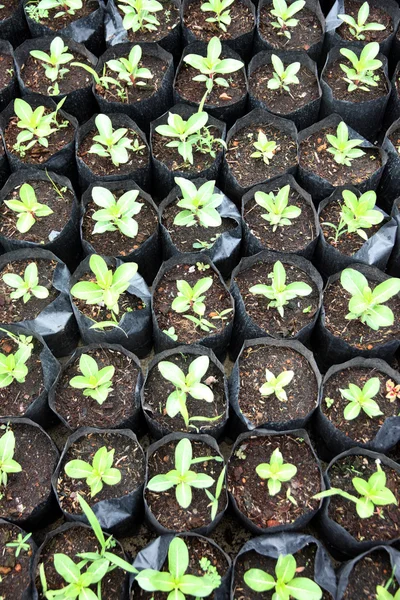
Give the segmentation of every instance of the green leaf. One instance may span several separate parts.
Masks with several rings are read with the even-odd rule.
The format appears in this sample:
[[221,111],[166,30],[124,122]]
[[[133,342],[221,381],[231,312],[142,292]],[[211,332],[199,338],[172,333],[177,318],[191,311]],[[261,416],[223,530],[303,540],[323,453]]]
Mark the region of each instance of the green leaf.
[[54,556],[54,566],[56,570],[63,578],[67,583],[76,583],[79,579],[80,575],[80,571],[77,565],[73,562],[71,558],[64,554],[56,553]]
[[275,580],[271,575],[260,569],[252,568],[244,573],[244,580],[247,586],[251,589],[257,592],[264,592],[272,590],[275,586]]
[[192,446],[190,440],[186,438],[182,438],[178,443],[175,449],[175,467],[182,476],[190,469],[192,458]]
[[168,553],[168,566],[170,573],[175,580],[179,580],[184,574],[188,568],[189,564],[189,554],[188,549],[183,539],[179,537],[175,537],[171,542],[169,546]]

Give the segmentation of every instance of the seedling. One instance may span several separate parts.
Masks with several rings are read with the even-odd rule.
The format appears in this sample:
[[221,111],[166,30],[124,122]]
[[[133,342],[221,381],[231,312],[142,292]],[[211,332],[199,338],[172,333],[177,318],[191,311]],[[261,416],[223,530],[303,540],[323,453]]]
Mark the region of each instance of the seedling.
[[234,0],[209,0],[201,4],[201,10],[204,12],[212,12],[215,16],[210,17],[206,19],[206,22],[214,23],[218,23],[219,28],[226,33],[228,27],[231,23],[231,19],[229,7],[233,4]]
[[374,514],[375,506],[387,506],[393,504],[397,505],[398,503],[394,495],[390,489],[386,487],[386,474],[381,468],[379,458],[376,462],[377,467],[377,471],[371,475],[367,481],[358,477],[352,478],[352,484],[356,491],[360,496],[359,498],[344,491],[339,488],[331,488],[315,495],[314,499],[320,499],[336,495],[340,496],[355,503],[357,513],[360,518],[369,518]]
[[184,209],[177,214],[174,220],[174,225],[189,227],[199,225],[206,228],[211,227],[218,227],[222,224],[222,220],[216,208],[221,205],[223,198],[222,194],[218,193],[214,193],[215,180],[208,181],[197,188],[193,182],[184,178],[176,177],[175,182],[180,188],[182,195],[182,199],[178,201],[177,206]]
[[[50,43],[50,50],[49,54],[40,50],[31,50],[30,55],[40,61],[44,69],[44,74],[51,82],[55,82],[59,79],[62,79],[69,72],[68,68],[61,66],[68,64],[75,57],[70,53],[68,52],[68,48],[61,37],[57,37]],[[51,95],[55,95],[59,94],[59,87],[57,83],[50,89]]]
[[170,337],[173,341],[177,341],[178,340],[178,336],[175,332],[175,328],[173,327],[171,327],[167,330],[163,330],[163,334],[164,333]]
[[82,354],[79,363],[79,368],[82,374],[81,376],[76,376],[71,379],[69,383],[73,388],[79,389],[83,389],[83,395],[94,399],[101,405],[103,404],[112,390],[112,380],[115,371],[115,367],[111,365],[103,368],[99,370],[97,363],[92,357],[86,354]]
[[169,599],[185,600],[187,596],[202,598],[211,595],[213,591],[221,585],[221,577],[214,571],[212,575],[208,574],[200,576],[185,574],[189,566],[189,554],[187,546],[183,539],[179,537],[175,537],[170,543],[168,551],[168,571],[159,571],[151,569],[144,569],[137,576],[135,580],[138,584],[140,588],[148,592],[167,592]]
[[19,533],[14,541],[7,543],[6,542],[6,547],[15,548],[15,557],[18,558],[21,552],[28,552],[30,549],[30,544],[26,542],[31,537],[32,533],[27,533],[25,536],[21,533]]
[[[165,474],[160,474],[151,478],[146,487],[151,491],[158,493],[163,492],[175,487],[175,494],[177,502],[183,509],[187,509],[190,505],[192,500],[192,487],[198,489],[205,489],[211,487],[215,482],[212,477],[204,473],[199,473],[190,469],[194,463],[192,459],[192,445],[189,439],[183,438],[178,443],[175,449],[175,460],[174,469]],[[202,457],[202,462],[216,459],[221,460],[220,457]],[[199,462],[197,458],[193,460]]]
[[192,287],[184,280],[180,280],[176,281],[178,292],[172,303],[171,308],[178,313],[184,313],[191,310],[198,316],[188,315],[183,316],[194,323],[196,327],[200,327],[204,332],[216,327],[213,324],[203,318],[206,308],[204,302],[205,297],[204,293],[211,287],[213,282],[212,277],[208,277],[200,280]]
[[163,8],[162,4],[156,0],[118,0],[124,4],[119,4],[118,7],[124,14],[123,23],[123,27],[127,30],[132,29],[133,32],[141,31],[145,32],[152,31],[157,31],[157,29],[160,24],[154,13],[162,10]]
[[212,522],[216,517],[218,512],[219,501],[224,485],[225,479],[226,465],[222,470],[218,478],[216,486],[215,495],[210,492],[210,490],[206,489],[205,492],[210,501],[211,513],[211,518]]
[[129,86],[145,86],[146,82],[140,80],[146,79],[144,80],[152,79],[153,75],[148,68],[140,67],[139,64],[142,58],[142,48],[138,45],[134,45],[130,52],[128,58],[122,57],[118,59],[113,59],[106,62],[107,66],[113,71],[117,73],[118,80],[122,81]]
[[193,68],[201,73],[193,78],[194,81],[204,82],[206,89],[205,93],[199,105],[199,111],[201,112],[208,97],[215,85],[225,88],[229,88],[229,83],[222,75],[230,74],[244,68],[244,63],[235,59],[221,59],[222,47],[221,42],[218,37],[213,37],[209,42],[207,48],[207,53],[206,57],[195,54],[188,54],[182,59]]
[[389,592],[390,586],[394,585],[395,577],[396,566],[394,566],[391,576],[387,582],[384,587],[379,585],[376,588],[376,600],[400,600],[400,588],[393,594]]
[[365,38],[364,33],[368,31],[381,31],[385,29],[385,26],[383,24],[373,23],[367,23],[369,15],[370,9],[368,2],[364,2],[360,8],[357,15],[357,20],[352,17],[352,16],[344,14],[339,14],[338,17],[340,19],[349,26],[349,30],[352,36],[357,40],[364,40]]
[[39,285],[38,270],[36,263],[32,262],[25,269],[23,278],[15,273],[7,273],[2,276],[4,283],[10,287],[16,290],[10,293],[10,298],[16,300],[22,297],[24,303],[27,303],[30,299],[33,296],[39,299],[46,299],[49,295],[49,290],[45,287]]
[[326,137],[331,146],[327,148],[327,152],[333,154],[334,161],[341,165],[351,166],[353,160],[362,156],[366,153],[358,147],[364,141],[361,139],[349,139],[349,133],[347,125],[342,121],[338,126],[336,132],[336,136],[327,133]]
[[278,35],[282,35],[290,40],[292,35],[289,28],[296,27],[299,21],[294,16],[302,10],[305,5],[305,0],[298,0],[288,5],[285,0],[272,0],[273,8],[269,13],[278,20],[271,22],[272,27],[278,29]]
[[121,480],[121,470],[112,467],[114,459],[114,449],[108,451],[105,445],[94,454],[92,465],[80,459],[75,459],[70,461],[65,465],[64,469],[67,476],[73,479],[86,479],[86,483],[90,488],[92,498],[102,490],[103,484],[110,485],[117,485]]
[[272,597],[276,600],[289,600],[289,598],[295,598],[299,600],[319,600],[323,597],[323,592],[319,585],[315,583],[312,579],[305,577],[297,577],[295,573],[303,571],[297,564],[293,555],[286,555],[280,554],[275,567],[275,578],[271,575],[263,570],[254,568],[247,570],[244,574],[244,581],[254,592],[266,592],[272,590],[276,590]]
[[4,203],[8,208],[18,214],[19,214],[16,225],[17,230],[22,233],[25,233],[29,231],[35,223],[37,218],[41,218],[53,214],[53,210],[45,204],[38,202],[34,189],[29,183],[24,183],[21,187],[19,193],[20,200],[13,199],[11,200],[5,200]]
[[[49,10],[54,9],[58,9],[58,12],[51,17],[54,18],[59,18],[68,15],[75,15],[76,11],[82,9],[83,5],[82,0],[39,0],[32,0],[28,4],[25,9],[30,18],[38,22],[42,19],[46,19],[49,18]],[[33,6],[28,5],[33,3]]]
[[289,201],[290,185],[288,184],[280,189],[276,195],[273,192],[265,193],[261,191],[257,191],[254,196],[256,203],[268,212],[260,216],[272,225],[273,233],[278,229],[276,228],[287,226],[292,224],[292,220],[298,218],[301,213],[301,209],[294,205],[288,205]]
[[282,486],[282,482],[288,482],[297,474],[297,467],[289,463],[284,463],[283,457],[278,447],[276,448],[272,454],[269,463],[262,463],[256,466],[256,474],[263,480],[267,480],[268,490],[270,495],[273,496],[279,493]]
[[9,428],[0,439],[0,484],[5,487],[7,486],[9,474],[18,473],[22,471],[22,467],[18,462],[14,460],[15,446],[15,435]]
[[188,395],[196,399],[205,401],[211,403],[214,399],[214,395],[210,387],[201,381],[209,367],[209,358],[206,356],[199,356],[190,363],[187,375],[174,363],[167,361],[162,361],[158,363],[158,368],[161,374],[166,380],[172,382],[176,389],[168,397],[166,405],[166,412],[170,418],[174,418],[177,414],[181,414],[186,426],[189,427],[190,423],[190,419],[186,403]]
[[292,96],[290,86],[294,84],[300,84],[297,75],[301,67],[300,62],[295,62],[290,64],[285,68],[281,59],[277,55],[273,54],[271,56],[271,61],[274,69],[273,76],[268,82],[268,88],[274,90],[287,91],[291,97]]
[[210,249],[214,244],[221,234],[219,233],[212,237],[211,237],[209,241],[196,239],[198,240],[192,244],[193,248],[196,249],[203,250]]
[[391,402],[393,402],[397,399],[400,399],[400,384],[395,384],[392,380],[388,380],[386,383],[386,391],[387,393],[385,397]]
[[253,158],[261,158],[265,164],[269,164],[270,160],[272,160],[274,156],[278,149],[278,146],[276,142],[272,140],[268,140],[267,136],[261,131],[259,131],[257,141],[252,143],[257,152],[253,152],[250,156]]
[[349,320],[359,320],[364,324],[376,331],[381,327],[390,327],[394,322],[394,316],[392,310],[387,306],[384,303],[400,292],[400,279],[396,278],[391,278],[379,284],[372,290],[369,286],[368,281],[362,273],[353,269],[345,269],[341,275],[341,285],[351,296],[348,307],[349,311],[345,318]]
[[352,67],[342,64],[339,65],[346,75],[343,79],[349,84],[348,89],[349,93],[358,89],[369,92],[371,87],[378,87],[379,76],[374,76],[373,72],[382,67],[382,62],[376,58],[379,52],[379,44],[376,42],[372,42],[364,47],[361,52],[359,58],[352,50],[345,48],[340,49],[340,53],[350,61]]
[[0,388],[7,387],[16,380],[19,383],[24,383],[28,372],[28,368],[26,364],[30,357],[32,352],[32,345],[20,344],[18,349],[15,353],[11,353],[7,355],[0,353]]
[[136,201],[140,192],[136,190],[130,190],[126,192],[117,200],[110,190],[106,188],[95,186],[92,190],[92,201],[102,209],[93,213],[92,218],[96,223],[92,234],[101,234],[108,231],[110,232],[118,230],[121,234],[130,238],[136,238],[138,231],[138,222],[133,217],[141,211],[143,204]]
[[262,396],[268,396],[274,394],[279,401],[286,402],[288,400],[286,392],[284,388],[289,385],[292,380],[294,376],[294,372],[290,370],[282,371],[276,378],[274,375],[269,369],[266,369],[266,381],[259,389]]
[[270,300],[267,308],[276,308],[282,318],[284,315],[284,308],[293,298],[309,296],[312,292],[312,287],[303,282],[294,282],[286,285],[286,271],[281,261],[274,262],[273,272],[268,275],[272,282],[271,285],[259,284],[253,286],[248,290],[255,295],[261,295]]
[[121,164],[126,164],[130,159],[128,150],[141,153],[146,145],[140,145],[138,139],[132,140],[126,136],[128,128],[119,128],[114,131],[111,120],[106,114],[98,114],[95,119],[95,124],[99,134],[93,137],[93,141],[97,143],[92,145],[88,152],[103,157],[111,158],[113,165],[117,167]]
[[366,382],[362,390],[357,385],[350,383],[348,388],[340,390],[342,397],[349,401],[349,404],[345,407],[343,415],[346,420],[352,420],[358,417],[361,411],[371,418],[378,416],[383,414],[374,398],[378,393],[380,389],[380,381],[378,377],[373,377]]

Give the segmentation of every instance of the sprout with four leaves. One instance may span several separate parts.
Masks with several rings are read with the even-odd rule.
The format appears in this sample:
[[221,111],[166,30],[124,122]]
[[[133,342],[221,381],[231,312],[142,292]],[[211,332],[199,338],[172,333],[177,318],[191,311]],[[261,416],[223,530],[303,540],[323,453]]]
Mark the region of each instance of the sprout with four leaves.
[[289,463],[285,463],[282,454],[277,447],[272,454],[269,463],[260,463],[256,468],[256,472],[259,477],[264,480],[267,480],[268,490],[270,495],[273,496],[279,493],[282,486],[282,482],[288,482],[297,474],[297,467]]
[[201,10],[204,12],[212,12],[216,16],[208,17],[205,22],[217,23],[219,28],[226,33],[228,27],[231,23],[231,19],[229,7],[233,4],[234,0],[209,0],[202,3],[201,6]]
[[171,308],[178,313],[184,313],[192,310],[198,317],[190,315],[184,315],[185,318],[195,323],[196,328],[198,326],[204,331],[208,331],[216,328],[213,324],[203,318],[206,308],[204,302],[205,297],[203,294],[211,287],[213,282],[212,277],[207,277],[198,281],[192,288],[189,283],[184,280],[180,280],[176,281],[178,292],[172,303]]
[[19,197],[20,199],[5,200],[4,203],[8,208],[19,215],[16,224],[17,230],[21,233],[25,233],[29,231],[35,223],[37,218],[41,218],[53,214],[53,210],[45,204],[38,202],[34,188],[29,183],[25,183],[20,187]]
[[378,377],[373,377],[366,382],[362,390],[357,385],[350,383],[348,388],[340,390],[341,395],[349,402],[344,410],[343,415],[346,420],[352,420],[358,417],[362,410],[368,417],[372,418],[383,414],[374,398],[378,393],[380,389],[380,381]]
[[121,473],[119,469],[112,467],[114,459],[115,449],[108,451],[105,445],[97,450],[93,458],[92,465],[80,459],[74,459],[65,464],[64,470],[67,476],[73,479],[86,479],[86,483],[90,488],[92,498],[102,490],[104,484],[112,486],[118,484],[121,480]]
[[290,185],[288,184],[280,189],[276,195],[273,192],[265,193],[261,191],[257,191],[254,196],[256,203],[268,212],[260,216],[272,225],[273,233],[278,229],[276,228],[292,224],[292,220],[298,218],[301,213],[301,209],[294,205],[288,205],[289,201]]
[[126,192],[117,200],[110,190],[106,188],[95,186],[92,190],[92,201],[102,209],[93,213],[92,219],[97,222],[93,230],[93,234],[100,234],[109,231],[118,231],[123,235],[131,238],[135,238],[138,232],[138,223],[132,217],[140,213],[143,204],[136,201],[139,194],[138,190],[130,190]]
[[290,85],[299,84],[299,80],[297,74],[301,67],[300,62],[295,62],[290,64],[285,68],[281,59],[276,55],[272,53],[271,60],[274,70],[272,78],[268,82],[268,88],[274,90],[287,91],[291,97]]
[[284,388],[289,385],[292,380],[294,376],[294,372],[291,370],[282,371],[276,378],[274,375],[269,369],[266,369],[266,382],[258,389],[262,396],[268,396],[274,394],[279,401],[286,402],[288,400],[286,392]]
[[270,11],[271,15],[278,20],[271,22],[272,27],[279,29],[278,34],[284,36],[290,40],[291,38],[291,31],[287,28],[296,27],[299,21],[294,16],[302,10],[305,5],[305,0],[297,0],[288,5],[285,0],[273,0],[273,9]]
[[23,298],[23,302],[27,303],[30,299],[33,296],[39,299],[44,299],[49,296],[49,292],[47,288],[39,285],[38,270],[36,263],[32,262],[26,267],[23,278],[15,273],[7,273],[2,276],[3,280],[6,285],[15,289],[15,291],[10,293],[10,299],[16,299]]
[[[62,79],[69,72],[68,68],[62,66],[70,62],[75,57],[70,53],[68,52],[68,48],[61,37],[56,37],[50,44],[50,54],[40,50],[32,50],[30,53],[31,56],[39,60],[44,68],[44,74],[51,82],[57,82],[58,79]],[[49,95],[58,95],[60,92],[58,84],[56,83],[53,87],[48,89]]]
[[83,389],[83,395],[94,399],[101,405],[105,402],[112,389],[112,381],[115,371],[115,367],[111,365],[99,369],[95,360],[90,356],[86,354],[82,354],[79,363],[79,368],[82,374],[74,377],[69,382],[70,386],[76,389]]
[[348,25],[350,33],[354,36],[356,40],[364,40],[365,38],[364,32],[371,31],[381,31],[385,29],[385,26],[383,24],[373,23],[366,23],[369,16],[370,8],[368,2],[366,2],[361,5],[357,15],[357,20],[352,17],[352,16],[344,14],[339,14],[338,18]]
[[140,145],[137,137],[134,142],[126,136],[128,128],[119,128],[113,131],[112,121],[106,114],[98,114],[95,119],[95,124],[99,134],[93,137],[93,141],[97,143],[92,145],[88,152],[103,157],[111,158],[113,165],[117,167],[121,164],[125,164],[130,160],[128,150],[140,153],[145,147],[145,145]]
[[261,158],[265,164],[269,164],[270,160],[272,160],[278,148],[277,144],[274,140],[269,141],[266,135],[261,131],[259,131],[257,141],[252,144],[256,148],[256,152],[253,152],[250,156],[253,158]]
[[10,353],[7,355],[0,353],[0,389],[10,385],[15,381],[23,384],[28,373],[28,368],[26,364],[32,353],[32,344],[20,344],[18,350],[14,353]]
[[22,471],[22,467],[18,462],[14,460],[15,446],[15,438],[14,433],[8,429],[0,439],[0,484],[5,487],[7,484],[9,474],[18,473]]
[[123,27],[127,30],[132,29],[133,32],[141,31],[145,32],[156,31],[160,23],[157,19],[154,13],[155,13],[163,9],[162,4],[156,0],[118,0],[124,4],[119,4],[118,7],[125,15],[123,19]]
[[153,75],[149,69],[139,66],[142,56],[142,48],[138,45],[134,45],[127,58],[122,57],[118,59],[113,59],[106,62],[107,66],[113,71],[117,73],[118,79],[130,86],[134,85],[137,86],[145,86],[147,82],[139,80],[144,79],[152,79]]
[[218,227],[222,224],[222,220],[216,208],[221,205],[223,198],[222,194],[218,193],[214,193],[215,180],[205,182],[198,189],[192,181],[182,178],[175,178],[175,183],[180,187],[182,194],[182,199],[178,201],[177,206],[184,209],[177,214],[174,220],[174,225],[189,227],[199,225],[205,228],[212,227]]
[[345,48],[340,49],[340,53],[350,61],[352,67],[342,64],[339,65],[346,75],[343,80],[349,84],[348,91],[351,92],[358,89],[368,92],[372,90],[369,88],[378,86],[379,75],[375,76],[373,74],[374,71],[382,67],[382,62],[376,58],[379,52],[379,44],[376,42],[372,42],[364,47],[361,52],[359,58],[352,50]]
[[173,113],[169,113],[167,124],[157,126],[155,130],[160,136],[176,138],[172,141],[167,143],[165,147],[177,148],[178,153],[181,155],[185,163],[193,164],[193,148],[197,146],[202,136],[203,131],[208,129],[204,127],[208,121],[208,114],[204,112],[197,112],[192,115],[185,121],[180,115]]
[[341,165],[351,166],[352,161],[362,156],[366,153],[358,147],[363,143],[363,139],[349,139],[349,133],[347,125],[342,120],[338,126],[336,132],[336,136],[327,133],[326,137],[331,146],[327,148],[327,151],[332,154],[335,161],[336,162]]

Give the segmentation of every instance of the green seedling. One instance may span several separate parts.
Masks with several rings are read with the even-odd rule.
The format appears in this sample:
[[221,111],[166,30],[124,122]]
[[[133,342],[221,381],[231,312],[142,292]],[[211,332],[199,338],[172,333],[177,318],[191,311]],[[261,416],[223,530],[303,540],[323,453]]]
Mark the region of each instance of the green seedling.
[[281,492],[282,482],[289,482],[297,473],[297,467],[289,463],[284,463],[283,457],[278,447],[276,448],[272,454],[269,463],[260,463],[256,468],[256,472],[259,477],[264,480],[267,480],[268,490],[270,495],[273,496]]
[[289,201],[290,185],[288,184],[280,189],[275,195],[273,192],[266,193],[261,191],[257,191],[254,196],[255,202],[268,212],[261,215],[272,227],[273,233],[278,229],[276,228],[287,226],[292,224],[292,220],[298,218],[301,213],[301,209],[294,205],[289,205]]
[[372,418],[383,414],[374,398],[379,393],[380,387],[380,381],[378,377],[373,377],[366,382],[362,390],[357,385],[350,383],[348,388],[340,390],[341,395],[349,402],[345,408],[343,413],[345,420],[352,420],[358,417],[362,410],[368,417]]
[[297,26],[299,21],[294,17],[302,10],[305,5],[305,0],[297,0],[289,4],[284,0],[272,0],[273,8],[270,12],[271,15],[276,18],[276,21],[271,22],[272,27],[278,30],[278,34],[283,36],[290,40],[292,35],[289,29]]
[[290,96],[292,96],[290,86],[300,84],[297,75],[301,67],[300,61],[289,64],[286,69],[281,59],[277,55],[273,54],[271,56],[271,60],[274,70],[272,78],[267,82],[268,89],[284,91],[288,92]]
[[124,236],[131,238],[135,238],[138,233],[138,223],[133,217],[141,211],[143,204],[136,201],[139,194],[138,190],[130,190],[125,192],[118,200],[111,191],[106,188],[95,186],[92,190],[92,201],[102,209],[93,213],[92,218],[96,223],[92,234],[101,234],[105,232],[119,231]]
[[374,76],[374,71],[382,67],[382,61],[376,59],[380,49],[378,42],[372,42],[364,47],[358,57],[356,53],[346,48],[341,48],[340,53],[350,61],[351,67],[340,63],[340,67],[344,72],[346,76],[344,79],[348,84],[348,91],[351,92],[359,89],[367,92],[371,91],[371,87],[378,87],[379,76]]
[[86,484],[89,486],[92,498],[98,494],[103,488],[103,483],[110,486],[117,485],[121,480],[121,471],[113,466],[115,449],[108,450],[104,445],[94,455],[92,465],[80,459],[75,459],[70,461],[65,465],[64,469],[67,476],[73,479],[86,479]]
[[62,79],[69,72],[68,68],[61,66],[68,64],[75,57],[70,53],[68,51],[68,47],[60,36],[51,41],[49,53],[39,50],[34,50],[30,51],[30,55],[40,61],[44,69],[44,74],[51,82],[55,82],[59,79]]
[[352,17],[352,16],[344,14],[339,14],[338,18],[348,25],[349,25],[349,30],[351,34],[355,39],[361,41],[366,39],[364,33],[370,31],[380,31],[385,30],[385,26],[381,24],[370,22],[372,23],[367,23],[368,17],[369,17],[370,9],[368,2],[366,2],[361,5],[357,15],[357,20]]
[[4,203],[8,208],[19,215],[17,220],[16,227],[20,233],[25,233],[29,231],[35,223],[38,218],[42,218],[53,214],[53,210],[45,204],[38,202],[34,189],[29,183],[24,183],[21,187],[19,193],[19,199],[5,200]]
[[220,29],[225,32],[227,31],[227,27],[231,24],[231,19],[229,7],[233,4],[234,0],[209,0],[202,3],[201,6],[201,10],[204,12],[209,12],[213,13],[213,16],[207,18],[205,22],[216,23]]
[[349,139],[349,133],[347,125],[342,121],[338,126],[336,132],[336,136],[327,133],[326,137],[331,146],[327,148],[327,151],[332,154],[335,161],[340,165],[351,166],[353,160],[362,156],[366,153],[358,147],[363,143],[363,139]]
[[113,128],[111,118],[104,114],[98,114],[95,119],[95,123],[98,133],[93,138],[94,143],[87,152],[103,157],[110,158],[114,166],[118,167],[122,164],[126,164],[130,159],[128,150],[132,152],[139,153],[145,148],[145,145],[139,143],[138,138],[132,140],[126,136],[128,128],[119,128],[115,130]]
[[32,262],[25,269],[23,278],[15,273],[7,273],[2,276],[4,283],[10,287],[16,290],[10,293],[10,298],[16,300],[22,297],[24,303],[27,303],[31,298],[33,296],[39,299],[46,299],[49,295],[49,290],[43,286],[39,286],[38,269],[36,263]]
[[274,375],[269,369],[266,369],[266,381],[259,389],[262,396],[268,396],[274,394],[279,401],[286,402],[288,400],[286,392],[284,388],[288,386],[292,380],[294,376],[294,372],[290,370],[282,371],[276,378]]
[[223,198],[222,194],[214,192],[216,180],[208,181],[197,188],[193,182],[187,179],[176,177],[175,182],[180,188],[182,195],[182,199],[178,201],[177,206],[184,209],[177,214],[174,220],[174,225],[189,227],[199,225],[206,228],[211,227],[218,227],[222,224],[222,220],[216,208],[221,205]]
[[32,352],[32,346],[30,345],[21,344],[16,352],[6,355],[0,352],[0,388],[8,387],[10,385],[15,381],[19,383],[24,383],[28,372],[28,368],[26,364],[30,357]]
[[11,474],[22,472],[22,467],[18,462],[14,460],[15,446],[15,437],[13,432],[9,429],[0,437],[0,484],[4,487],[6,487],[8,482],[8,476]]
[[259,131],[257,141],[252,143],[256,151],[251,154],[251,158],[262,159],[265,164],[269,164],[278,150],[278,146],[276,142],[272,140],[268,140],[267,136],[261,131]]
[[82,374],[82,375],[73,377],[69,383],[71,387],[78,389],[83,389],[83,395],[94,399],[101,405],[105,402],[112,390],[112,381],[115,371],[115,367],[111,365],[103,368],[99,369],[95,360],[90,356],[86,354],[82,354],[79,363],[79,368]]
[[156,0],[118,0],[123,3],[117,6],[124,13],[123,26],[128,31],[131,29],[134,33],[138,31],[146,32],[153,31],[157,31],[160,23],[154,14],[164,9],[163,5]]

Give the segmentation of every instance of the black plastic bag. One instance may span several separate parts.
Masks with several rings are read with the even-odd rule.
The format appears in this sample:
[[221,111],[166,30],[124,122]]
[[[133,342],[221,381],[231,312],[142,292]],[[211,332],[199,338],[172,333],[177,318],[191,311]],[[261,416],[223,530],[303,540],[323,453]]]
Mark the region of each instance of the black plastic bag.
[[[144,304],[143,308],[127,312],[121,317],[117,327],[113,327],[102,330],[91,328],[96,322],[86,316],[78,309],[70,292],[70,298],[82,340],[86,344],[99,343],[118,344],[142,358],[148,354],[152,347],[152,329],[150,304],[151,300],[150,292],[142,276],[137,272],[133,278],[126,293],[140,298]],[[69,290],[81,279],[82,275],[90,271],[90,256],[88,256],[81,263],[71,277]],[[105,261],[110,268],[114,269],[121,265],[122,261],[105,257]]]
[[[222,202],[216,209],[222,218],[229,219],[235,221],[235,226],[220,235],[210,248],[203,250],[204,255],[209,256],[218,270],[225,279],[228,278],[234,267],[238,264],[241,254],[242,228],[242,220],[239,212],[233,202],[215,186],[214,193],[220,193],[223,199]],[[161,227],[161,236],[163,252],[163,256],[165,260],[177,254],[181,254],[185,256],[187,252],[182,252],[176,247],[168,230],[162,223],[163,213],[166,208],[177,201],[182,196],[180,188],[176,185],[159,206],[159,211]],[[193,179],[193,182],[198,188],[206,182],[205,178]]]
[[[33,562],[34,556],[37,550],[37,547],[31,535],[26,541],[29,547],[28,550],[31,554],[29,562],[30,562],[29,570],[28,575],[30,574]],[[32,600],[33,588],[31,577],[29,577],[29,581],[27,586],[18,600]],[[12,530],[19,529],[19,532],[24,540],[27,532],[15,525],[10,523],[4,519],[0,519],[0,527],[8,528],[12,528]],[[16,597],[16,590],[13,585],[12,588],[6,591],[11,592],[11,597]],[[10,580],[4,576],[3,583],[7,587],[10,583],[12,576],[11,576]],[[15,556],[16,563],[14,568],[17,567],[17,556]],[[15,538],[11,541],[15,542],[18,538]]]
[[387,153],[387,160],[378,189],[379,204],[385,211],[390,214],[394,200],[400,196],[400,157],[397,149],[390,138],[400,127],[400,117],[388,128],[382,143],[382,149]]
[[[176,348],[156,354],[148,365],[145,379],[140,392],[141,405],[148,428],[152,437],[158,440],[167,435],[173,433],[173,429],[164,427],[158,423],[157,419],[153,416],[150,407],[146,405],[144,393],[150,372],[163,360],[167,360],[172,356],[178,354],[187,355],[195,357],[202,356],[207,356],[212,364],[219,369],[221,377],[224,382],[224,392],[226,404],[225,415],[224,419],[216,425],[210,424],[208,427],[206,423],[204,426],[199,425],[202,434],[206,434],[218,440],[222,437],[228,421],[229,411],[229,401],[228,382],[225,376],[225,372],[224,367],[216,357],[212,350],[204,346],[179,346]],[[161,400],[166,401],[166,397]]]
[[15,261],[40,259],[57,262],[53,278],[53,287],[61,293],[33,320],[22,321],[18,324],[41,335],[54,356],[59,357],[68,355],[75,349],[78,342],[79,334],[76,322],[69,298],[69,288],[70,274],[68,269],[62,261],[49,251],[39,248],[23,248],[0,256],[0,271],[9,263]]
[[399,200],[396,200],[393,204],[392,214],[392,218],[394,218],[397,224],[397,229],[395,243],[393,250],[388,263],[387,272],[391,275],[396,277],[400,277],[400,221]]
[[19,0],[13,13],[7,18],[0,21],[0,39],[9,41],[14,48],[21,44],[25,39],[29,37],[29,30],[25,18],[22,0]]
[[[0,111],[4,110],[11,101],[19,95],[19,90],[17,74],[17,65],[15,56],[11,43],[3,39],[0,39],[0,55],[5,56],[11,57],[13,62],[12,67],[13,71],[9,82],[5,87],[0,90]],[[0,33],[1,31],[1,22],[0,24]]]

